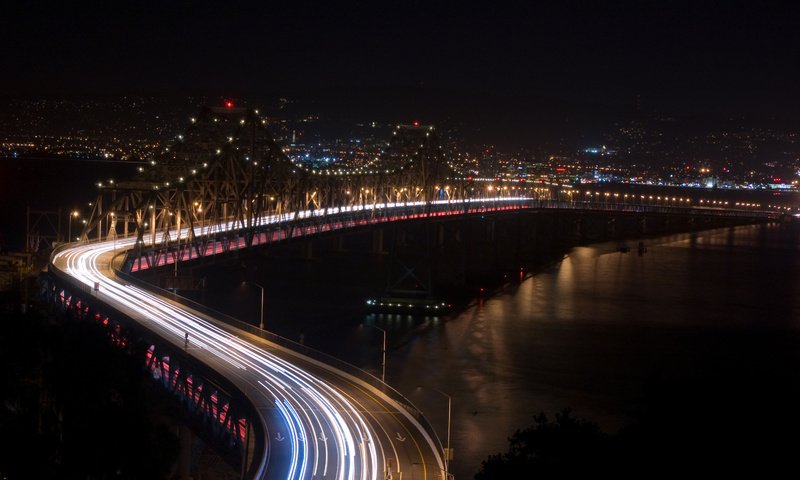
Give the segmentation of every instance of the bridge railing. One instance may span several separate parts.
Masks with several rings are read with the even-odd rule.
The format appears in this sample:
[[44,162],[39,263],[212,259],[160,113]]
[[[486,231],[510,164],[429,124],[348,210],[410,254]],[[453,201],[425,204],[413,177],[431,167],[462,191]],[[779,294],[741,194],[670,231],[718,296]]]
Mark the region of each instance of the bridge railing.
[[414,418],[436,444],[440,452],[442,445],[437,433],[419,409],[415,407],[411,401],[401,393],[368,372],[356,366],[325,353],[268,331],[256,327],[224,313],[217,311],[188,298],[181,296],[174,292],[162,289],[123,271],[116,269],[115,274],[121,279],[158,295],[182,304],[202,314],[216,325],[234,335],[242,331],[258,337],[270,343],[278,345],[295,353],[312,359],[337,369],[358,379],[377,389],[396,402]]
[[[138,323],[132,322],[126,314],[105,300],[104,296],[93,290],[92,286],[85,284],[61,269],[52,267],[54,256],[68,247],[69,243],[55,247],[50,258],[50,267],[48,273],[55,282],[70,291],[70,295],[74,294],[89,306],[96,312],[101,312],[127,327],[131,327],[135,330],[142,329],[147,332],[146,338],[150,341],[163,346],[169,345],[174,347],[174,343],[161,335]],[[264,438],[264,431],[263,418],[259,412],[246,396],[243,390],[232,381],[213,369],[205,366],[200,362],[186,356],[178,348],[171,350],[170,356],[182,356],[182,364],[190,366],[190,371],[200,374],[213,387],[233,401],[237,402],[237,408],[247,412],[248,422],[256,434],[254,450],[259,458],[266,455],[266,442]],[[250,467],[249,474],[260,466],[260,461],[253,461]],[[116,253],[111,261],[112,265],[117,262],[122,253]],[[205,424],[205,420],[201,418],[200,423]],[[242,454],[247,455],[247,451]]]
[[168,244],[146,245],[140,249],[130,251],[131,255],[124,270],[135,272],[241,249],[245,247],[281,242],[291,239],[341,230],[397,221],[414,220],[461,214],[480,214],[510,209],[573,210],[592,212],[644,213],[759,218],[771,217],[771,212],[721,208],[692,205],[656,205],[613,200],[602,201],[524,197],[479,198],[443,200],[428,203],[418,202],[407,202],[359,205],[292,212],[276,216],[266,216],[255,219],[251,225],[236,225],[232,222],[223,222],[210,226],[196,227],[193,240],[185,233],[186,240]]
[[[223,236],[242,231],[272,231],[292,228],[329,225],[335,221],[347,220],[355,223],[360,222],[376,223],[397,217],[396,212],[408,217],[461,213],[474,213],[491,209],[501,202],[506,205],[522,208],[562,209],[651,213],[683,213],[703,215],[769,218],[781,214],[774,211],[709,206],[693,204],[677,205],[659,205],[648,202],[632,202],[625,200],[608,200],[600,201],[557,197],[479,197],[449,200],[443,199],[429,203],[416,202],[378,203],[359,204],[346,207],[331,207],[255,218],[252,225],[236,225],[234,216],[215,225],[203,225],[195,228],[194,237]],[[110,240],[107,236],[101,239],[91,238],[78,242],[82,244],[98,243]],[[170,242],[169,248],[179,248],[188,239],[184,237],[178,242]],[[127,235],[116,234],[117,239],[122,240],[135,237],[136,233],[132,232]],[[152,248],[157,247],[145,237],[145,247]]]
[[640,213],[686,214],[695,215],[721,216],[730,217],[771,218],[779,213],[767,210],[750,210],[738,208],[727,208],[688,204],[684,205],[656,205],[648,203],[637,203],[621,201],[608,201],[574,200],[548,200],[546,208],[563,208],[594,211],[614,211]]
[[[441,450],[441,442],[434,428],[408,398],[373,375],[355,366],[337,358],[241,321],[174,293],[154,286],[116,268],[117,276],[125,281],[189,307],[205,315],[220,327],[235,335],[243,331],[291,351],[335,368],[375,388],[396,402],[412,416]],[[366,208],[353,212],[344,212],[338,219],[336,214],[328,216],[326,210],[323,215],[311,214],[295,220],[289,228],[309,227],[311,232],[319,234],[321,226],[331,227],[330,220],[340,221],[344,219],[361,224],[379,223],[389,218],[417,216],[412,218],[427,217],[432,215],[490,211],[496,203],[480,199],[473,199],[467,202],[461,201],[419,205],[402,205],[402,209],[396,208]],[[545,199],[522,198],[509,201],[505,204],[517,208],[573,209],[604,211],[668,213],[684,213],[704,215],[743,216],[752,217],[767,216],[769,212],[757,212],[742,210],[717,209],[694,206],[664,206],[609,202],[588,202]],[[56,275],[91,295],[91,287],[73,279],[64,272],[56,271]],[[67,248],[71,244],[63,244],[54,249],[53,256]],[[285,224],[280,227],[276,225],[265,225],[260,228],[286,228]]]

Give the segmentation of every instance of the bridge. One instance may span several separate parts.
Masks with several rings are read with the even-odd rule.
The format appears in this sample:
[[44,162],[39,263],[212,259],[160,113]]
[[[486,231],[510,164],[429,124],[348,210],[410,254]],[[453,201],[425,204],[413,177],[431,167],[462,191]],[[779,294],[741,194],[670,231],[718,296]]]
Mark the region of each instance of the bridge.
[[154,379],[185,406],[191,422],[248,478],[446,479],[450,454],[423,415],[401,394],[373,376],[333,358],[233,319],[142,281],[138,273],[267,245],[358,228],[377,228],[395,222],[414,222],[533,210],[664,214],[738,218],[745,221],[773,216],[772,212],[691,204],[655,205],[635,200],[579,199],[557,187],[494,180],[486,184],[455,168],[443,152],[433,126],[399,125],[383,149],[365,164],[319,169],[310,168],[288,157],[268,132],[268,121],[252,109],[205,108],[160,159],[154,159],[132,179],[100,182],[92,214],[78,242],[61,246],[52,253],[48,291],[54,304],[70,315],[101,324],[114,344],[139,357]]

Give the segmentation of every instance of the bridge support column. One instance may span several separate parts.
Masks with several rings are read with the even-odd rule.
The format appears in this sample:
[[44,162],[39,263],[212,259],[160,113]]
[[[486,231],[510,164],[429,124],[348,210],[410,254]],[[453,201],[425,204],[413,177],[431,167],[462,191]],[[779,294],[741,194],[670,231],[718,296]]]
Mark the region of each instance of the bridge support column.
[[407,233],[406,229],[401,227],[402,228],[396,228],[395,231],[396,245],[404,247],[408,245]]
[[313,260],[313,244],[311,240],[309,240],[302,243],[301,248],[301,258],[305,260]]
[[150,208],[150,229],[151,245],[155,246],[156,242],[156,213],[155,208]]
[[179,427],[179,447],[178,470],[178,478],[181,480],[187,480],[191,479],[191,455],[193,438],[191,430],[185,425],[181,424]]
[[102,217],[103,211],[102,200],[102,196],[98,198],[96,206],[97,215],[100,220],[99,220],[97,228],[97,238],[98,242],[103,240],[102,239],[103,222]]
[[254,460],[256,459],[255,442],[250,439],[253,434],[253,430],[249,421],[246,427],[244,443],[242,447],[242,466],[241,477],[242,479],[246,478],[246,473],[250,468]]
[[341,235],[336,235],[333,239],[334,247],[333,245],[333,250],[340,253],[345,251],[344,246],[344,235],[339,234]]
[[385,254],[384,247],[384,231],[381,227],[373,231],[372,244],[372,253],[377,254]]

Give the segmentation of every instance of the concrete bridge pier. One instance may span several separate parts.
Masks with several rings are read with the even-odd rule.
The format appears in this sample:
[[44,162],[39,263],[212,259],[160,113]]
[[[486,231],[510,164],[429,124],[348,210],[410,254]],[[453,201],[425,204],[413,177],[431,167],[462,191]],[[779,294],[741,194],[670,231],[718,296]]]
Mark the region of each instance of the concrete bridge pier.
[[300,255],[303,260],[313,260],[313,244],[312,240],[303,241],[300,247],[301,249]]
[[384,249],[384,228],[376,228],[372,234],[372,253],[382,255],[387,253]]
[[616,218],[612,217],[608,219],[607,224],[607,237],[610,238],[615,238],[616,236]]
[[187,480],[191,479],[191,463],[192,449],[193,435],[189,427],[181,423],[178,428],[179,446],[178,469],[178,478],[181,480]]
[[249,423],[247,424],[243,449],[241,472],[241,478],[246,478],[246,473],[251,470],[256,459],[256,455],[255,442],[252,441],[253,429]]
[[394,234],[395,232],[395,239],[396,245],[400,247],[404,247],[408,246],[408,231],[404,228],[396,228]]
[[333,237],[333,251],[336,252],[340,253],[345,252],[344,243],[344,235],[340,234]]
[[444,247],[453,242],[460,243],[462,242],[462,230],[464,227],[465,220],[460,220],[456,221],[450,221],[437,223],[436,232],[436,241],[435,246],[438,248]]
[[436,224],[434,233],[435,245],[433,252],[433,277],[437,282],[450,286],[462,286],[466,284],[467,266],[467,246],[462,240],[462,229],[468,228],[467,219],[460,219],[455,221],[443,221]]
[[538,216],[536,212],[518,212],[514,215],[516,218],[516,237],[514,261],[513,269],[515,270],[527,261],[533,258],[536,250],[537,236],[537,224],[539,220]]
[[575,219],[574,224],[574,240],[581,244],[587,243],[587,237],[588,239],[587,231],[587,227],[585,219],[582,215]]

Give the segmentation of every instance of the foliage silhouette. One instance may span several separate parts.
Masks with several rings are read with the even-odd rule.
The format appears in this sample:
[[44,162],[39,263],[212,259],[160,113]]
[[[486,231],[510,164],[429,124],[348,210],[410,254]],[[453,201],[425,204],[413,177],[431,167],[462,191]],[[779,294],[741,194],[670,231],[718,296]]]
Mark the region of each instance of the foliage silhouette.
[[0,323],[0,361],[5,366],[0,377],[0,430],[8,441],[0,453],[0,477],[17,478],[167,478],[177,457],[177,439],[167,426],[157,418],[159,411],[146,393],[142,368],[134,359],[109,344],[102,330],[87,322],[55,321],[35,312],[24,315],[6,315]]
[[509,438],[510,446],[509,451],[504,454],[493,455],[483,462],[481,471],[475,476],[475,480],[530,477],[534,471],[538,476],[569,476],[585,474],[593,471],[609,458],[611,443],[608,435],[602,432],[596,424],[573,416],[569,409],[556,414],[554,421],[550,421],[543,412],[534,417],[534,426],[522,430],[518,430]]
[[797,373],[787,366],[785,370],[775,371],[754,366],[746,369],[721,367],[712,373],[689,378],[672,378],[656,375],[646,381],[643,397],[631,423],[615,434],[604,434],[596,424],[573,416],[569,410],[564,410],[551,421],[543,414],[536,415],[533,426],[514,433],[509,439],[509,450],[505,453],[489,456],[475,476],[476,480],[519,478],[571,478],[579,475],[608,476],[615,478],[671,478],[687,476],[730,476],[781,477],[780,473],[796,470],[796,453],[800,445],[800,384]]

